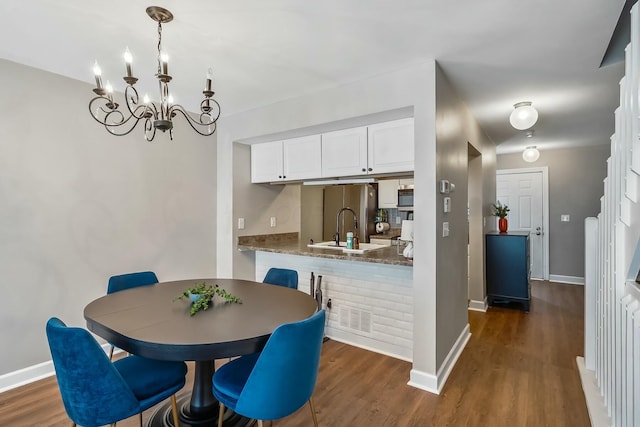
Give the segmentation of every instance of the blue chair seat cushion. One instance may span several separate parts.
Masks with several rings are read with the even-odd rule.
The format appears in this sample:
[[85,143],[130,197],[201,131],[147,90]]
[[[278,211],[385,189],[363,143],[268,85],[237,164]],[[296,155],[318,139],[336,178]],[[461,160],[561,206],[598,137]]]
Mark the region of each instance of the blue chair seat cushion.
[[217,370],[215,376],[215,386],[213,389],[214,396],[227,407],[234,408],[241,393],[261,353],[253,353],[230,361]]
[[[141,407],[146,406],[145,399],[152,398],[156,403],[161,395],[170,396],[182,388],[185,383],[185,376],[187,372],[187,365],[183,362],[168,361],[149,359],[133,355],[114,362],[115,367],[128,385],[135,396],[141,403]],[[168,388],[171,383],[173,386]]]

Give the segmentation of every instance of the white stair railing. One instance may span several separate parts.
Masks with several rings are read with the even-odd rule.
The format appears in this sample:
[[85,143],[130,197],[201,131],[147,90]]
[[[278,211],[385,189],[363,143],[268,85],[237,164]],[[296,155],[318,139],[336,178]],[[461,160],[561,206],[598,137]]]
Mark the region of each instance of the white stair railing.
[[[626,49],[625,75],[620,84],[620,106],[615,113],[615,133],[611,139],[611,155],[607,162],[607,176],[604,181],[604,195],[601,199],[601,211],[597,218],[587,218],[585,225],[585,353],[583,383],[592,421],[600,420],[615,426],[640,427],[640,284],[636,282],[640,268],[640,188],[640,109],[639,105],[640,55],[640,14],[637,3],[631,10],[631,42]],[[593,402],[594,397],[588,395],[585,380],[590,374],[598,390],[600,402]],[[604,406],[607,417],[599,417],[592,412],[598,403]]]

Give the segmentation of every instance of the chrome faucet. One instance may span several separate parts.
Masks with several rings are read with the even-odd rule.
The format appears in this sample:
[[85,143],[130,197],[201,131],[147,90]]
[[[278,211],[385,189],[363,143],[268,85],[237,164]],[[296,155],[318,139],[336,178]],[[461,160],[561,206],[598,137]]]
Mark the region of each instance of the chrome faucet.
[[339,246],[340,238],[339,228],[340,222],[340,215],[345,211],[349,211],[353,214],[354,218],[354,227],[357,231],[358,227],[358,224],[357,215],[355,211],[349,207],[345,207],[340,210],[337,215],[336,220],[336,232],[334,236],[335,244],[335,246]]

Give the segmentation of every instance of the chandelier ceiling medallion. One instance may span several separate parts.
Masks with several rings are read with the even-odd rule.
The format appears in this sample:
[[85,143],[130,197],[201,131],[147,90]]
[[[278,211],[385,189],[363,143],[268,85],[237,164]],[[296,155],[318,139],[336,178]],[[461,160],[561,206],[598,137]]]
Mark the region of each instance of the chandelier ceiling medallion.
[[113,88],[109,82],[103,85],[100,68],[96,60],[93,70],[97,87],[92,90],[98,95],[89,102],[89,109],[92,117],[106,128],[112,135],[121,136],[129,134],[141,120],[144,120],[144,136],[147,141],[153,141],[157,130],[164,132],[169,131],[170,139],[173,139],[173,118],[180,114],[185,118],[194,131],[203,136],[212,135],[216,129],[216,123],[220,115],[220,104],[213,98],[214,92],[212,88],[212,70],[209,68],[203,93],[204,97],[200,104],[200,115],[196,118],[192,117],[181,105],[175,104],[169,90],[169,83],[172,78],[168,73],[168,56],[162,49],[162,24],[173,21],[173,16],[171,12],[161,7],[151,6],[145,10],[149,17],[158,23],[158,34],[157,55],[158,67],[156,77],[158,81],[161,100],[157,103],[152,102],[146,94],[141,101],[134,85],[138,80],[132,73],[132,55],[127,47],[124,56],[127,75],[123,78],[127,85],[124,92],[126,109],[121,107],[114,101]]

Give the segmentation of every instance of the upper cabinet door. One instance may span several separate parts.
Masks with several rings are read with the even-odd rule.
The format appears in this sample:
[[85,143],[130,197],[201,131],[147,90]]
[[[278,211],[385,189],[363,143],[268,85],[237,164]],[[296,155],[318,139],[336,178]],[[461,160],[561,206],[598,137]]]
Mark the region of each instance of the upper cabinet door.
[[284,165],[283,170],[284,181],[318,178],[321,177],[321,167],[322,163],[321,154],[321,139],[320,135],[311,135],[304,137],[291,139],[283,141],[283,153]]
[[251,145],[251,183],[257,183],[274,182],[283,180],[283,145],[282,141],[276,141],[265,143],[255,144]]
[[367,127],[355,128],[332,132],[322,134],[322,177],[334,177],[360,175],[365,175],[368,173],[367,158]]
[[414,122],[413,118],[399,120],[372,125],[368,127],[368,166],[370,174],[375,174],[414,171]]

